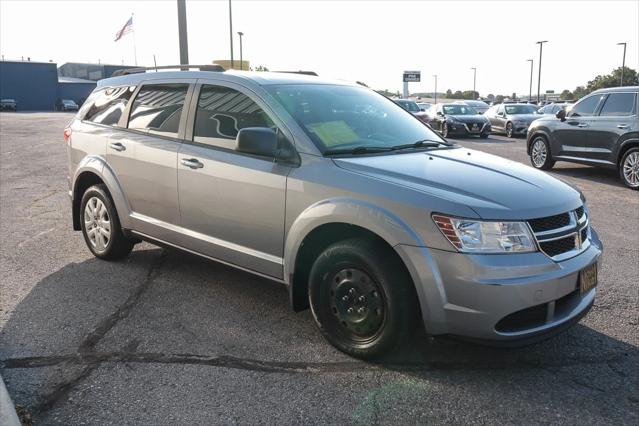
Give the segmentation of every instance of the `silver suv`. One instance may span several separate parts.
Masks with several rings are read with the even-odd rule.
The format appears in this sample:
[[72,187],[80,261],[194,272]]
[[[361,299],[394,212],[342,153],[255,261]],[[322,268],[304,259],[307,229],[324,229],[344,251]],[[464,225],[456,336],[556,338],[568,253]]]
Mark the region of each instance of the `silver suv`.
[[409,339],[421,321],[430,335],[454,335],[497,344],[531,342],[576,323],[593,305],[602,245],[591,226],[583,194],[543,172],[505,159],[452,145],[394,102],[362,86],[302,75],[259,72],[174,71],[152,73],[140,72],[102,80],[64,132],[69,156],[69,186],[75,231],[81,229],[88,247],[96,257],[107,260],[123,259],[140,240],[181,249],[286,284],[294,311],[311,308],[315,322],[328,341],[350,355],[363,358],[377,357]]

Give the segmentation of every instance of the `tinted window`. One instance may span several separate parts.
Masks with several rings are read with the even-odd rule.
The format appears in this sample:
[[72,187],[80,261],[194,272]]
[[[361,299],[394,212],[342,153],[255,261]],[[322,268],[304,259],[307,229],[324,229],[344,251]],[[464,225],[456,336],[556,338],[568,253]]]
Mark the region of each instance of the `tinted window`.
[[455,104],[443,105],[444,113],[450,115],[477,115],[477,111],[471,107],[466,105]]
[[592,116],[600,100],[603,95],[594,95],[584,99],[574,106],[571,111],[570,116]]
[[124,86],[126,87],[107,88],[93,93],[85,104],[80,114],[86,120],[97,123],[108,125],[117,125],[128,102],[135,88],[134,86]]
[[600,115],[603,116],[627,116],[633,114],[635,106],[635,94],[631,93],[612,93],[607,98],[604,105],[601,110]]
[[188,84],[158,84],[156,85],[146,85],[141,88],[133,103],[128,126],[130,129],[134,129],[160,135],[172,137],[177,137],[181,115],[188,87]]

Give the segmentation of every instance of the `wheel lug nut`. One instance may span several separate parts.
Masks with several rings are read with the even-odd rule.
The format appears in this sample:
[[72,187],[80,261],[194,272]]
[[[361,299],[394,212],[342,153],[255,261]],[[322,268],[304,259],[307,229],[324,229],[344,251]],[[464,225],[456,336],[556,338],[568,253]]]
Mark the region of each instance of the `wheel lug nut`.
[[361,308],[358,308],[357,312],[360,314],[363,314],[366,310],[367,309],[363,307],[359,307]]
[[352,314],[354,310],[353,310],[352,306],[351,308],[348,308],[347,311],[348,314]]
[[361,302],[364,302],[366,299],[364,295],[362,295],[357,299]]
[[343,301],[347,301],[349,300],[349,296],[348,295],[344,295],[342,298]]
[[349,291],[349,293],[352,295],[356,293],[354,292],[356,292],[354,288],[350,288]]

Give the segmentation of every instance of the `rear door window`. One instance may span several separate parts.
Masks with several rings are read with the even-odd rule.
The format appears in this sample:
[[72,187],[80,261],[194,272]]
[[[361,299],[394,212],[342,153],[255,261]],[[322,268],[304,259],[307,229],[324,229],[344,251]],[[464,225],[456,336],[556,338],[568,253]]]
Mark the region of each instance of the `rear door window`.
[[136,130],[169,137],[178,137],[179,125],[189,84],[183,83],[178,84],[149,84],[142,87],[133,102],[129,119],[128,128]]
[[105,125],[117,125],[135,88],[134,86],[124,86],[122,87],[110,87],[94,92],[84,104],[82,109],[79,113],[84,120]]
[[636,94],[632,93],[611,93],[607,98],[601,110],[600,115],[603,116],[629,116],[634,114],[635,110],[635,102]]

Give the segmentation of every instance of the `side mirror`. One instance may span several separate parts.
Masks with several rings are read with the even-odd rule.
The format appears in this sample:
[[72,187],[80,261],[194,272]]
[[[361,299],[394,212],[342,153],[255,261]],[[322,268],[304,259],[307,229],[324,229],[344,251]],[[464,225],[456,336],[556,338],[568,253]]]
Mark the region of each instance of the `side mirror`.
[[566,120],[566,110],[564,109],[560,109],[556,114],[556,118],[560,119],[562,122]]
[[505,113],[503,112],[499,112],[496,114],[500,117],[505,117]]
[[277,146],[277,135],[272,129],[264,127],[248,127],[240,130],[237,135],[235,149],[236,151],[254,155],[269,157],[275,157]]
[[443,112],[441,111],[437,111],[436,115],[437,114],[439,116],[444,116]]

